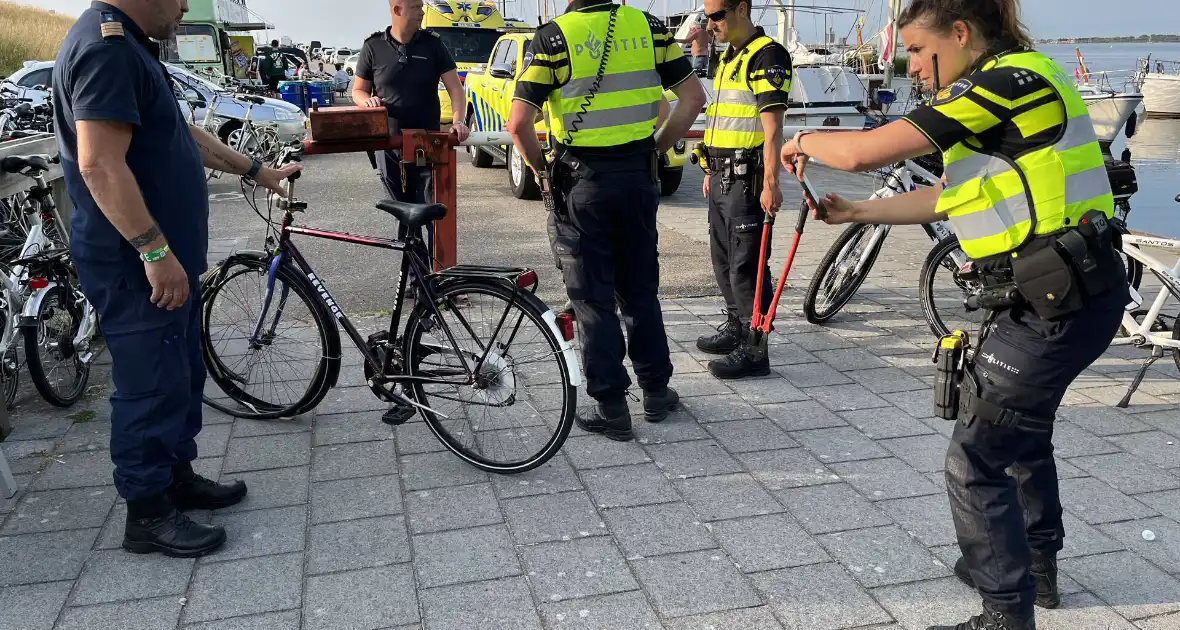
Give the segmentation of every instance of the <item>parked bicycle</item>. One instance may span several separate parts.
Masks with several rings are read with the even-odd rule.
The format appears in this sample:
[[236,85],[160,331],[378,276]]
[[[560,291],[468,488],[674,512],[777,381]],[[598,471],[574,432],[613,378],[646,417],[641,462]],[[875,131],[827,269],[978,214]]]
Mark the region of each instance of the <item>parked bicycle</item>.
[[[206,404],[237,417],[267,419],[290,417],[313,410],[336,384],[341,370],[340,325],[363,357],[366,383],[377,398],[397,405],[382,418],[389,424],[403,424],[418,412],[445,447],[470,464],[495,473],[519,473],[541,465],[561,448],[572,426],[580,370],[572,345],[573,321],[558,316],[536,296],[537,274],[528,268],[461,265],[434,272],[421,228],[445,216],[446,208],[439,204],[416,205],[384,200],[376,206],[399,221],[399,239],[364,236],[294,225],[294,214],[308,208],[293,196],[297,172],[289,181],[288,198],[270,197],[266,220],[269,231],[265,252],[241,252],[220,263],[203,278],[202,346],[211,379],[233,403],[206,398]],[[388,328],[363,337],[293,241],[294,234],[403,253]],[[297,151],[283,148],[280,163],[298,159]],[[271,218],[275,206],[283,213],[277,225]],[[412,297],[407,298],[407,282],[416,288]]]
[[[248,103],[246,112],[241,125],[229,132],[225,139],[225,143],[234,150],[265,163],[275,160],[281,147],[274,123],[260,123],[252,119],[253,108],[266,102],[264,98],[250,94],[239,92],[232,94],[232,98]],[[217,137],[220,126],[217,114],[217,106],[223,94],[215,92],[212,103],[208,103],[205,117],[200,124],[201,128]],[[190,121],[194,122],[197,103],[188,102],[190,113]],[[211,169],[207,175],[207,179],[220,178],[220,172]]]

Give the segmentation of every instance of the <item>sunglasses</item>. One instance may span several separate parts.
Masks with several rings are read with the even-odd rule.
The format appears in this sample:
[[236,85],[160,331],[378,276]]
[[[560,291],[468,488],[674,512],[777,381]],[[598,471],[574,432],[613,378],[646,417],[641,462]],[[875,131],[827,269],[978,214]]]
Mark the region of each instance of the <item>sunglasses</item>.
[[718,11],[711,13],[705,14],[705,17],[709,20],[713,22],[718,22],[723,21],[726,17],[726,15],[736,7],[732,7],[730,8],[724,8]]

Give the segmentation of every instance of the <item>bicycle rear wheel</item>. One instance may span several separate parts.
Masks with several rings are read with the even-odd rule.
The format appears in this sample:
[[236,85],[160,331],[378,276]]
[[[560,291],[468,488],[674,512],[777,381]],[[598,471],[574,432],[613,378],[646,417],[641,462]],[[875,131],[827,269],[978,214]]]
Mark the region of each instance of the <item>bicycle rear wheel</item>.
[[[524,472],[540,466],[560,449],[571,430],[576,402],[576,388],[571,382],[571,373],[562,356],[562,342],[545,317],[548,309],[532,294],[492,281],[471,279],[439,287],[440,319],[419,305],[406,325],[404,353],[406,372],[409,377],[433,378],[440,382],[413,381],[414,400],[433,411],[421,410],[428,426],[442,444],[466,462],[486,471],[504,474]],[[475,368],[482,358],[483,362],[472,383],[464,366]]]
[[82,304],[76,303],[68,286],[57,285],[47,291],[40,304],[34,325],[24,329],[26,359],[29,375],[37,390],[46,401],[57,407],[69,407],[78,401],[85,391],[90,371],[90,364],[82,361],[72,342],[82,324]]
[[205,363],[211,380],[238,406],[229,405],[206,396],[205,403],[233,416],[260,420],[291,417],[311,410],[322,400],[334,382],[339,371],[340,339],[331,317],[313,297],[312,290],[302,276],[286,264],[278,268],[272,290],[268,290],[269,258],[240,256],[227,261],[225,268],[211,277],[212,285],[203,288],[204,305],[201,329],[201,338]]
[[884,242],[883,237],[871,243],[879,230],[887,230],[888,226],[864,224],[854,224],[848,228],[837,238],[821,261],[805,295],[803,307],[807,320],[814,324],[824,323],[836,314],[850,301],[869,274]]
[[968,312],[964,304],[966,298],[979,290],[979,283],[966,280],[960,275],[960,268],[954,256],[963,256],[957,237],[949,237],[939,242],[928,256],[922,268],[919,283],[919,295],[921,306],[930,328],[935,336],[941,337],[955,330],[961,330],[974,334],[979,330],[986,312],[982,309]]

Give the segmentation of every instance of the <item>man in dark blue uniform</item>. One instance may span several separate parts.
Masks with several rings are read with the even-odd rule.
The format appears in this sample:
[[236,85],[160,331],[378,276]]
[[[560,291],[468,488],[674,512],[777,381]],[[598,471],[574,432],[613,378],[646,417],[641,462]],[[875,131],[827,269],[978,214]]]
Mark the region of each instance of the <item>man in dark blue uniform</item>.
[[55,125],[66,184],[74,205],[70,245],[84,292],[98,310],[113,364],[111,457],[115,465],[115,486],[129,504],[123,547],[137,553],[161,552],[169,556],[192,557],[211,552],[225,541],[225,529],[193,523],[182,511],[228,507],[246,496],[245,483],[218,484],[193,473],[191,462],[198,456],[194,438],[200,432],[205,374],[199,339],[200,308],[199,277],[207,268],[208,200],[204,166],[251,177],[268,188],[282,192],[281,181],[299,167],[274,170],[233,151],[212,136],[185,123],[165,68],[158,60],[158,41],[171,37],[188,7],[186,0],[115,0],[94,3],[80,16],[63,43],[53,71]]

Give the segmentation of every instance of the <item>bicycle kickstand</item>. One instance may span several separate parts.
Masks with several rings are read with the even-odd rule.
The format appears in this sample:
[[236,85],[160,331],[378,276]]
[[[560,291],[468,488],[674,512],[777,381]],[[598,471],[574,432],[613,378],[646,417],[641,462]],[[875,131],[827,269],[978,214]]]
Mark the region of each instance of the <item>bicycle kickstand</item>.
[[771,230],[775,218],[768,214],[764,221],[756,288],[751,320],[751,328],[748,338],[748,346],[758,361],[766,355],[768,341],[776,311],[798,248],[810,208],[807,203],[803,203],[800,208],[799,215],[789,254],[770,304],[765,314],[761,313],[762,289],[765,270],[768,265],[768,248]]
[[1124,409],[1128,407],[1133,394],[1137,391],[1149,368],[1153,365],[1155,361],[1163,356],[1163,348],[1159,346],[1154,346],[1152,350],[1152,356],[1146,360],[1143,366],[1142,366],[1129,387],[1127,392],[1120,402],[1115,406]]

